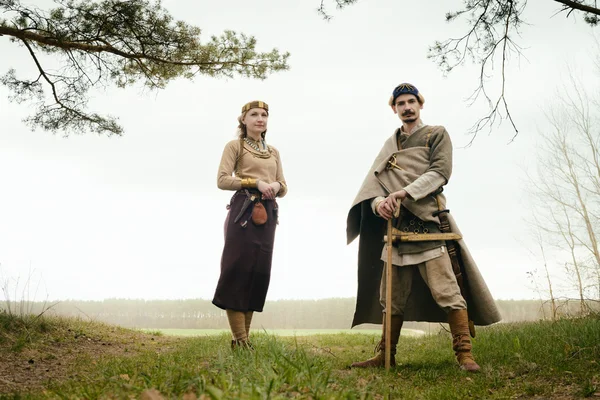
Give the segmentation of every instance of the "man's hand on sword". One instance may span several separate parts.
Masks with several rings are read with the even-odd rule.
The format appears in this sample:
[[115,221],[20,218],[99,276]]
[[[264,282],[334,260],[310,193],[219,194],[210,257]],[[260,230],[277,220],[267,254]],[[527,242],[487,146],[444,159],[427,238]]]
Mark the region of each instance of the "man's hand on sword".
[[408,193],[404,190],[400,190],[392,193],[377,205],[377,213],[382,217],[387,220],[392,219],[393,212],[406,197],[408,197]]

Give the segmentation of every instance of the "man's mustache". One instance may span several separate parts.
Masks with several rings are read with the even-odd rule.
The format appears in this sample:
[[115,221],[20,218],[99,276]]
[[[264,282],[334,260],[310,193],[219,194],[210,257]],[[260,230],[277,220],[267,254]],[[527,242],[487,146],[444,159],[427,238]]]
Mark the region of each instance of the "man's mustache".
[[416,114],[412,111],[406,111],[401,115],[403,116],[407,116]]

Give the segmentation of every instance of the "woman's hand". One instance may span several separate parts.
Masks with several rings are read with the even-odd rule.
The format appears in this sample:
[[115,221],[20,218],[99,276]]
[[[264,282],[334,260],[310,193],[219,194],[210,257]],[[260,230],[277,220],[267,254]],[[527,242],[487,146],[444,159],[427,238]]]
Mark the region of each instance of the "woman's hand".
[[258,190],[262,193],[262,198],[265,199],[274,199],[276,194],[276,193],[272,185],[266,183],[261,180],[260,180],[258,181],[257,182],[257,186]]
[[273,188],[274,192],[274,197],[276,197],[278,193],[281,189],[281,185],[280,183],[276,181],[277,182],[273,182],[269,185]]

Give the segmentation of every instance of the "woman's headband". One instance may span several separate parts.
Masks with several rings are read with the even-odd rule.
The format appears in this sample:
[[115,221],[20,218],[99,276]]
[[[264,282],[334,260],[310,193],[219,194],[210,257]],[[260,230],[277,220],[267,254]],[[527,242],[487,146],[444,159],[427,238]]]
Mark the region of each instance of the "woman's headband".
[[268,104],[262,101],[251,101],[243,106],[242,109],[242,114],[253,108],[260,108],[265,109],[268,113],[269,109]]

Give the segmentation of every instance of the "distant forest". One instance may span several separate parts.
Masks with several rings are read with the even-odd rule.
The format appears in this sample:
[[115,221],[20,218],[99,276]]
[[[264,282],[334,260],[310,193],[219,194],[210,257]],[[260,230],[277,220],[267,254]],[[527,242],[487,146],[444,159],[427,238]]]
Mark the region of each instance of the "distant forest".
[[[228,327],[225,312],[214,306],[211,301],[202,299],[170,300],[107,299],[102,301],[89,301],[69,300],[57,302],[9,302],[0,303],[0,309],[14,313],[25,313],[39,314],[44,310],[48,314],[76,317],[134,328],[164,329],[168,328],[191,329],[224,329]],[[350,327],[354,311],[355,298],[330,298],[317,300],[289,300],[267,301],[263,313],[256,313],[252,325],[257,328],[263,327],[267,329],[346,329]],[[551,317],[550,304],[537,300],[496,300],[504,322],[513,322],[546,319]],[[576,314],[579,306],[577,302],[563,301],[560,305],[561,314]],[[404,327],[431,331],[434,324],[408,322]],[[372,325],[360,327],[374,328]]]

